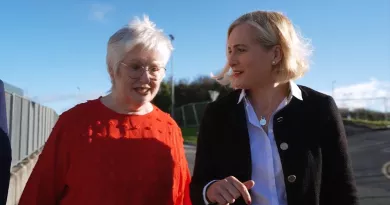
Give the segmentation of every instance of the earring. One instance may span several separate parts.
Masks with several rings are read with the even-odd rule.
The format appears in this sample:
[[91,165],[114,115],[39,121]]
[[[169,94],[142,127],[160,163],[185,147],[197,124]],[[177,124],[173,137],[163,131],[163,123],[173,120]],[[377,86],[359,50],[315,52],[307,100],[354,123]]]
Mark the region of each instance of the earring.
[[272,61],[272,64],[275,65],[277,63],[274,61]]

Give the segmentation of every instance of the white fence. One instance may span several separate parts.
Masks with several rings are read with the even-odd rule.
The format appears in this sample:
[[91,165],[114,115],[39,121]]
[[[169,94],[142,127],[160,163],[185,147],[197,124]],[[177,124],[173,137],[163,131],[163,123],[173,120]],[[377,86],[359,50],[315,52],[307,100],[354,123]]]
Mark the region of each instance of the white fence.
[[382,97],[380,98],[372,98],[350,99],[346,98],[342,99],[335,99],[336,102],[343,116],[344,117],[348,117],[356,119],[368,120],[375,121],[390,121],[390,99]]
[[12,93],[5,92],[6,110],[8,133],[9,133],[12,151],[12,167],[43,146],[53,127],[58,118],[57,113],[52,109],[41,105],[23,97]]

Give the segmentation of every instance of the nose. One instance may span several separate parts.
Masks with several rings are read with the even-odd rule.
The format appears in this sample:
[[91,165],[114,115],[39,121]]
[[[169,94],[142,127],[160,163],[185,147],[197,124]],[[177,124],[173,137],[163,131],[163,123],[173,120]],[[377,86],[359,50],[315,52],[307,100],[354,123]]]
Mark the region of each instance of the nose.
[[148,84],[151,82],[151,77],[150,73],[146,70],[145,70],[142,75],[141,75],[139,79],[141,83]]
[[231,68],[235,67],[238,63],[238,60],[235,54],[234,56],[234,53],[231,53],[229,54],[228,55],[228,63]]

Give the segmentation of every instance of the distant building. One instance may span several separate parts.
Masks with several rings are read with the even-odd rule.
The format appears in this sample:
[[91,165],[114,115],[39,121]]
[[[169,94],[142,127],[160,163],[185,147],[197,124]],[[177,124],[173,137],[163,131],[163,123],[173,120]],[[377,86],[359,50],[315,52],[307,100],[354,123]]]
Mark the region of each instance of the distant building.
[[14,93],[20,96],[24,96],[24,91],[22,89],[15,86],[7,83],[3,81],[4,85],[4,87],[5,91],[10,93]]

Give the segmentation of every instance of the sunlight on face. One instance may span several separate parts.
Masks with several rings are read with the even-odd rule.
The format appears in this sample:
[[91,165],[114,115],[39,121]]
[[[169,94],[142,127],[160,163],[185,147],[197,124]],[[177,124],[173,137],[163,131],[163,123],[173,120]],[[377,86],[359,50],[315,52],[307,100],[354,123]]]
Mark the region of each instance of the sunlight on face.
[[141,105],[148,102],[152,101],[158,92],[161,83],[165,75],[165,67],[169,58],[168,51],[161,48],[154,50],[147,50],[140,47],[136,47],[129,52],[121,63],[120,63],[118,68],[114,75],[114,86],[113,91],[122,96],[124,101],[137,105]]
[[227,54],[228,62],[233,71],[232,78],[232,85],[234,88],[249,89],[269,84],[272,80],[272,63],[273,57],[272,53],[261,46],[256,40],[256,36],[258,33],[255,28],[247,24],[242,24],[235,27],[229,35],[227,43]]

